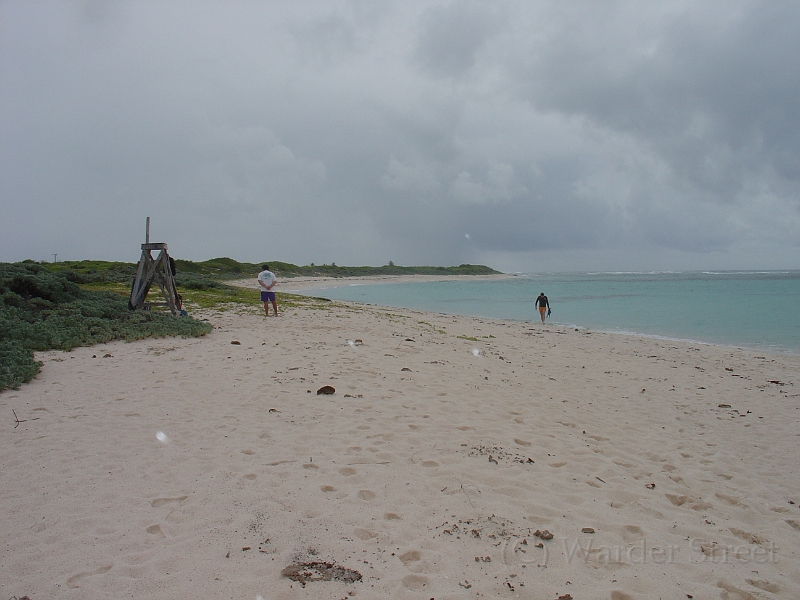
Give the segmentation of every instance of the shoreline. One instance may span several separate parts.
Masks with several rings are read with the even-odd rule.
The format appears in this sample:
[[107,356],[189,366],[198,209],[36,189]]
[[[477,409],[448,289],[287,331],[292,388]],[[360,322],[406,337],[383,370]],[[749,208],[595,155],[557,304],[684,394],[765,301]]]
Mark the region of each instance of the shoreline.
[[[497,275],[465,275],[443,276],[416,275],[351,277],[346,278],[316,277],[284,279],[278,282],[279,292],[303,294],[306,290],[315,289],[323,290],[361,285],[413,283],[435,281],[505,280],[519,277],[513,274],[501,274]],[[785,356],[800,356],[800,349],[778,349],[771,347],[741,345],[656,334],[643,333],[632,331],[619,331],[604,329],[593,329],[582,325],[554,324],[547,323],[547,326],[569,329],[592,331],[605,334],[692,344],[697,344]],[[359,306],[369,306],[395,310],[418,310],[345,300],[336,300],[336,302],[349,303]],[[251,278],[226,282],[227,284],[246,288],[257,288],[257,283]],[[513,323],[525,323],[540,324],[533,315],[529,320],[498,319]],[[495,318],[453,313],[439,313],[435,311],[426,311],[442,314],[475,318]],[[282,285],[285,282],[289,283],[284,290]],[[330,283],[334,285],[319,285]]]
[[[659,598],[669,595],[796,598],[800,592],[800,469],[795,458],[800,426],[800,357],[756,354],[745,350],[411,310],[334,302],[319,309],[286,307],[284,317],[265,319],[256,306],[243,312],[204,311],[215,330],[203,338],[161,338],[36,354],[45,363],[41,375],[20,389],[0,393],[0,410],[18,415],[0,437],[0,463],[9,475],[0,484],[0,507],[7,516],[0,538],[4,548],[0,590],[8,597],[105,597],[111,594],[163,598],[216,595],[288,599],[357,597],[460,598],[473,594],[489,597]],[[335,564],[361,577],[301,582],[286,577],[294,564]],[[314,393],[324,384],[336,388],[330,397]]]
[[[277,284],[279,292],[291,293],[304,290],[317,288],[324,289],[346,287],[355,284],[409,283],[435,281],[492,280],[514,278],[516,275],[504,274],[492,274],[490,275],[391,275],[344,277],[297,277],[280,279]],[[255,278],[239,279],[226,282],[226,284],[241,287],[259,289]],[[324,287],[320,288],[321,283]]]

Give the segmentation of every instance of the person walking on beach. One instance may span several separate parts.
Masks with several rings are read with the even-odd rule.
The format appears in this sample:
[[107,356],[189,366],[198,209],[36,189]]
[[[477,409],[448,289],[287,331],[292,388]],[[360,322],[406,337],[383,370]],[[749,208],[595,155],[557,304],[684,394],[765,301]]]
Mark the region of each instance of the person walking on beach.
[[258,275],[258,282],[261,289],[261,300],[264,304],[265,316],[269,317],[269,304],[271,303],[273,307],[275,316],[278,317],[278,312],[275,293],[273,289],[277,282],[276,276],[270,271],[269,265],[262,265],[262,270]]
[[535,306],[538,306],[539,314],[540,312],[541,321],[544,325],[546,316],[549,316],[550,312],[549,302],[547,298],[544,293],[540,293],[535,302]]

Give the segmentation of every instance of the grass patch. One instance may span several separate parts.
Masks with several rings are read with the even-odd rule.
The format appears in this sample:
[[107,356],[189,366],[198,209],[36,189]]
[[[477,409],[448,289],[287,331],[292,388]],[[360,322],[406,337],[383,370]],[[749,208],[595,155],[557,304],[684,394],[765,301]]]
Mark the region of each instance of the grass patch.
[[457,338],[476,342],[478,341],[478,338],[464,335],[458,335]]

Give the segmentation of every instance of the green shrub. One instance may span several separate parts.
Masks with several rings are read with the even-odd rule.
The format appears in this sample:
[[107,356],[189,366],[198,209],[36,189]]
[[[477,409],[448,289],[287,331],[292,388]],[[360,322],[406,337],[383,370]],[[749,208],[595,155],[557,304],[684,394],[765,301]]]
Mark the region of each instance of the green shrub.
[[30,381],[38,374],[42,363],[34,360],[33,351],[23,347],[21,343],[11,340],[0,340],[0,390],[11,388],[16,389],[23,383]]
[[175,318],[168,314],[145,311],[129,311],[126,297],[114,292],[85,290],[67,278],[65,273],[54,273],[35,263],[0,263],[0,390],[16,386],[33,378],[38,372],[41,364],[34,361],[32,352],[54,349],[64,350],[118,339],[133,340],[151,337],[178,336],[201,336],[213,329],[209,324],[187,317]]
[[183,273],[179,271],[174,277],[176,285],[179,289],[198,290],[208,290],[212,289],[225,290],[229,290],[233,288],[207,276],[200,275],[193,273]]

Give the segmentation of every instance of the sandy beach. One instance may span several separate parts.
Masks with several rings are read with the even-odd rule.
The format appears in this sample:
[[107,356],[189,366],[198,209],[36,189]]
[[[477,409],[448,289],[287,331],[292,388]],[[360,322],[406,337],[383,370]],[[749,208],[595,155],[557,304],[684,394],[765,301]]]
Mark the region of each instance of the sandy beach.
[[[354,285],[372,285],[379,284],[442,281],[480,281],[514,278],[514,275],[500,273],[487,275],[389,275],[350,277],[295,277],[278,279],[276,291],[288,293],[300,292],[312,289],[322,289]],[[255,279],[250,278],[225,282],[231,285],[248,288],[259,289]]]
[[[2,598],[234,598],[238,599],[455,598],[763,600],[800,598],[800,357],[543,326],[331,302],[320,309],[287,308],[281,317],[265,319],[259,305],[249,311],[205,312],[215,331],[203,338],[118,342],[64,352],[40,353],[43,371],[31,384],[0,394],[1,542],[0,594]],[[336,389],[332,395],[316,394],[325,385]],[[285,282],[278,291],[298,289]]]

